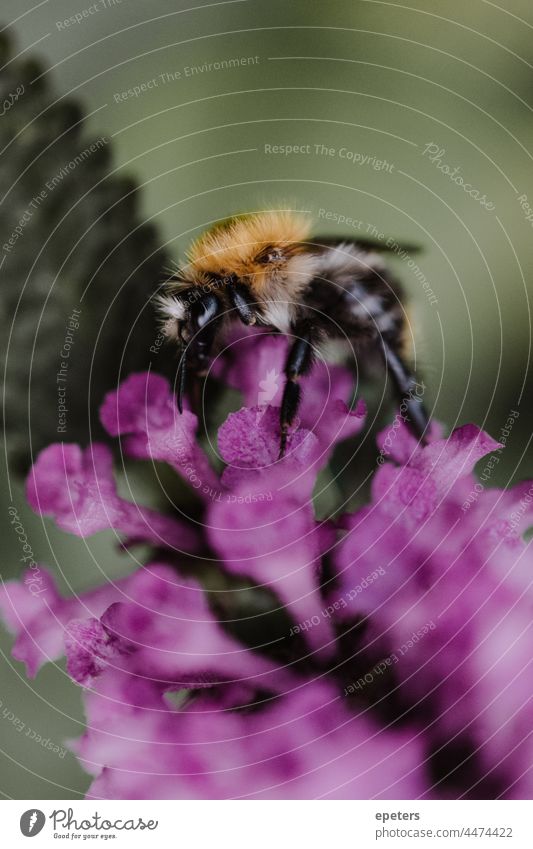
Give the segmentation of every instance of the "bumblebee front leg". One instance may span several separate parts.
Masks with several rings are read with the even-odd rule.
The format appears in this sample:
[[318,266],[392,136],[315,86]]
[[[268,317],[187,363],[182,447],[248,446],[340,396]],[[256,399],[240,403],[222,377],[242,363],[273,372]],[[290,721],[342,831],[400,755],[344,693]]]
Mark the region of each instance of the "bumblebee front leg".
[[202,376],[205,376],[217,327],[222,311],[222,305],[218,298],[212,293],[208,292],[191,304],[188,310],[187,319],[182,329],[181,336],[181,347],[177,378],[177,403],[180,414],[183,410],[183,400],[185,393],[188,373],[192,375],[196,381]]
[[400,356],[386,341],[382,340],[385,362],[390,371],[396,391],[402,401],[406,406],[409,426],[413,434],[424,443],[430,419],[421,397],[416,390],[420,386]]
[[178,355],[178,368],[176,378],[176,394],[178,410],[180,414],[183,413],[183,399],[185,394],[187,371],[187,343],[181,343]]
[[312,368],[314,356],[314,344],[318,340],[315,328],[307,322],[294,328],[294,333],[297,337],[290,349],[286,362],[284,371],[286,376],[286,381],[283,393],[280,411],[280,431],[281,429],[279,459],[283,458],[286,448],[289,429],[293,423],[299,409],[301,398],[300,378],[308,374]]

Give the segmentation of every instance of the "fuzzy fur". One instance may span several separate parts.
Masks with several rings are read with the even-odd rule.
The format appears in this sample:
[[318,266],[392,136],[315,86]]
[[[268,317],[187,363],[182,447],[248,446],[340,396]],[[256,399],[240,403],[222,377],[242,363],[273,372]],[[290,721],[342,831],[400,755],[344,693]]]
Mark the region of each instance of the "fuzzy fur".
[[[164,334],[176,343],[181,353],[177,379],[178,406],[181,411],[187,375],[204,376],[224,327],[237,319],[247,325],[258,323],[293,337],[285,371],[287,378],[280,409],[280,458],[285,451],[288,431],[297,414],[300,395],[295,385],[309,370],[312,364],[312,351],[326,342],[341,341],[366,362],[380,357],[391,373],[397,394],[407,395],[414,384],[414,378],[402,359],[405,342],[406,319],[399,285],[379,254],[356,241],[338,242],[328,239],[321,243],[310,240],[310,223],[302,215],[287,211],[271,211],[229,219],[203,234],[190,248],[187,262],[169,281],[166,294],[157,298]],[[413,431],[419,436],[424,433],[428,420],[424,407],[412,399],[407,402]]]
[[208,231],[193,243],[188,253],[189,264],[196,271],[222,276],[231,273],[242,279],[248,279],[259,292],[264,284],[266,266],[271,264],[261,260],[262,253],[270,247],[277,247],[287,260],[302,252],[303,248],[301,243],[308,240],[311,228],[308,220],[302,215],[285,211],[270,211],[261,213],[232,218]]
[[[380,333],[395,333],[402,322],[403,309],[398,288],[380,255],[350,242],[318,247],[311,240],[311,227],[308,217],[281,209],[231,218],[201,235],[192,245],[187,255],[188,261],[169,282],[167,294],[159,297],[158,304],[166,334],[171,337],[177,333],[176,326],[186,318],[188,300],[211,290],[229,307],[225,293],[226,280],[232,278],[244,284],[259,307],[260,322],[288,334],[305,304],[314,310],[313,316],[329,315],[337,324],[362,342]],[[311,288],[312,280],[316,293],[316,298]],[[337,303],[343,292],[342,303]]]

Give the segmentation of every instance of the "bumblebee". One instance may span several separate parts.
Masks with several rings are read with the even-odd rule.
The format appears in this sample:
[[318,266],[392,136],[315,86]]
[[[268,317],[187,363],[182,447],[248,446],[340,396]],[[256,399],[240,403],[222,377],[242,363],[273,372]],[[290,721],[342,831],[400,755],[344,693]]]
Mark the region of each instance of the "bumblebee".
[[403,399],[408,423],[417,438],[423,439],[429,420],[416,389],[418,385],[406,362],[404,347],[406,319],[401,290],[377,249],[363,241],[312,237],[310,219],[296,212],[275,210],[234,217],[217,225],[200,236],[191,246],[185,263],[166,281],[164,293],[157,298],[165,336],[177,344],[179,361],[176,383],[178,409],[182,412],[187,376],[198,379],[205,376],[217,340],[229,322],[239,320],[245,325],[260,325],[292,338],[284,370],[286,379],[280,411],[280,457],[285,453],[288,433],[296,417],[301,397],[301,379],[310,373],[317,351],[328,340],[348,341],[357,356],[368,357],[378,355],[390,374],[397,395]]

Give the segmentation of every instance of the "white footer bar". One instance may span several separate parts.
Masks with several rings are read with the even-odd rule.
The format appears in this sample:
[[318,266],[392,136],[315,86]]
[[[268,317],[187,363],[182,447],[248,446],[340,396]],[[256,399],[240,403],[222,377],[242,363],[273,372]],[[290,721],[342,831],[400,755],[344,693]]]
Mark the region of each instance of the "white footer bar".
[[330,801],[233,801],[226,802],[176,801],[10,801],[1,801],[2,845],[9,847],[27,846],[42,847],[78,844],[116,847],[145,846],[222,849],[359,849],[370,847],[408,847],[412,849],[435,849],[449,847],[489,847],[493,849],[533,849],[532,803],[505,801],[426,801],[422,802]]

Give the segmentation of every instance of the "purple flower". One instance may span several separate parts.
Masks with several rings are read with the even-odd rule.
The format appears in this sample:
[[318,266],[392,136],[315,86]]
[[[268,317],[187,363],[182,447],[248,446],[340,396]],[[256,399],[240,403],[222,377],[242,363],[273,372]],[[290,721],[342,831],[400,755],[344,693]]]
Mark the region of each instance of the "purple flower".
[[[98,691],[87,698],[89,731],[76,745],[76,750],[86,769],[97,776],[88,792],[90,797],[113,799],[129,798],[200,799],[416,798],[425,791],[422,745],[414,732],[386,732],[364,716],[358,716],[346,708],[334,688],[323,683],[309,682],[299,690],[247,712],[223,708],[207,696],[198,698],[179,711],[164,703],[155,691],[136,693],[137,702],[129,701],[120,690],[120,684],[109,675]],[[116,705],[110,722],[108,700]]]
[[289,435],[286,455],[279,460],[279,408],[286,340],[255,332],[233,340],[213,368],[218,378],[241,390],[245,407],[229,415],[218,431],[217,448],[225,469],[217,475],[200,443],[196,417],[189,409],[179,416],[168,382],[157,375],[134,374],[104,400],[100,419],[110,435],[119,436],[123,457],[165,462],[203,498],[200,522],[163,514],[120,498],[114,483],[110,450],[104,446],[55,445],[42,452],[28,478],[28,498],[35,512],[51,516],[62,529],[83,537],[105,528],[157,547],[159,560],[120,580],[70,598],[62,598],[45,570],[5,584],[0,591],[0,612],[15,637],[14,654],[33,676],[43,663],[67,655],[67,672],[84,690],[87,732],[71,746],[94,779],[88,795],[98,798],[407,798],[479,796],[529,798],[533,785],[530,732],[533,717],[531,547],[522,534],[533,522],[533,485],[529,481],[503,491],[481,487],[473,469],[480,458],[498,456],[502,447],[472,424],[459,428],[446,439],[434,424],[427,445],[417,444],[399,415],[379,437],[370,502],[355,513],[318,521],[312,501],[317,479],[340,440],[358,435],[365,424],[364,404],[348,409],[353,380],[347,370],[319,363],[305,383],[301,412]]
[[[212,503],[207,515],[207,525],[210,541],[230,572],[250,576],[256,584],[269,586],[286,606],[293,621],[297,622],[320,615],[323,605],[320,593],[320,571],[321,557],[334,542],[333,532],[327,523],[320,524],[315,520],[312,502],[312,489],[324,455],[317,437],[302,428],[292,434],[285,458],[278,463],[278,417],[276,409],[253,407],[231,415],[219,431],[219,450],[228,466],[222,477],[223,482],[230,485],[225,497]],[[324,619],[319,627],[309,632],[309,643],[314,650],[327,655],[333,653],[334,637],[330,623]],[[362,426],[362,418],[356,418],[357,426]]]
[[83,452],[77,445],[61,444],[49,446],[41,452],[29,475],[26,489],[28,502],[37,513],[52,516],[61,529],[82,537],[87,537],[101,530],[110,528],[125,536],[138,537],[157,546],[163,546],[181,551],[199,551],[200,539],[194,528],[175,518],[162,516],[158,512],[120,498],[117,493],[113,475],[111,450],[106,446],[95,443]]
[[[231,386],[241,390],[246,408],[268,405],[278,408],[281,404],[284,381],[283,372],[287,349],[286,338],[268,335],[262,331],[251,328],[244,330],[236,328],[230,336],[224,358],[215,361],[214,372]],[[320,359],[314,365],[312,378],[302,385],[302,400],[299,415],[301,425],[315,434],[328,454],[338,441],[359,432],[362,426],[365,412],[364,402],[360,401],[353,412],[346,405],[353,393],[355,379],[346,368],[326,363]]]
[[72,677],[82,685],[93,684],[100,673],[109,668],[114,673],[120,670],[158,684],[162,691],[225,684],[244,683],[249,687],[263,687],[276,691],[291,684],[291,675],[261,655],[247,649],[223,631],[210,609],[204,592],[197,582],[190,579],[179,579],[175,572],[166,566],[153,566],[136,574],[135,592],[131,597],[111,604],[99,619],[79,620],[69,623],[66,642],[67,668]]
[[148,373],[132,374],[116,391],[108,393],[101,409],[101,422],[111,436],[123,435],[123,450],[130,456],[145,459],[159,460],[167,463],[187,480],[200,478],[202,482],[201,493],[210,488],[216,488],[217,479],[197,441],[197,417],[187,409],[179,415],[168,381],[159,375]]
[[[425,719],[429,751],[447,751],[451,770],[454,756],[476,765],[478,773],[467,790],[523,795],[525,777],[531,763],[528,742],[533,714],[533,678],[528,673],[533,634],[533,594],[531,581],[532,547],[512,527],[510,517],[519,506],[524,485],[508,490],[478,490],[472,468],[481,457],[498,449],[499,445],[472,425],[457,429],[448,440],[437,440],[424,448],[414,448],[408,433],[402,429],[393,456],[406,465],[382,467],[374,477],[372,504],[350,518],[336,558],[339,583],[336,597],[344,600],[338,615],[345,623],[363,615],[369,625],[365,637],[365,650],[386,660],[399,697]],[[375,670],[370,662],[357,681],[359,692],[371,683]],[[364,592],[357,590],[365,580]]]
[[110,605],[119,600],[136,594],[136,584],[142,579],[144,569],[114,584],[110,583],[78,596],[66,598],[61,597],[52,578],[45,569],[40,568],[38,589],[34,590],[35,575],[28,570],[24,582],[12,581],[5,582],[0,589],[0,611],[9,630],[17,636],[12,653],[14,658],[25,663],[28,675],[34,677],[44,663],[55,661],[65,654],[65,639],[68,624],[73,620],[87,619],[101,616]]

